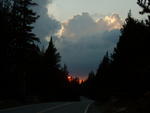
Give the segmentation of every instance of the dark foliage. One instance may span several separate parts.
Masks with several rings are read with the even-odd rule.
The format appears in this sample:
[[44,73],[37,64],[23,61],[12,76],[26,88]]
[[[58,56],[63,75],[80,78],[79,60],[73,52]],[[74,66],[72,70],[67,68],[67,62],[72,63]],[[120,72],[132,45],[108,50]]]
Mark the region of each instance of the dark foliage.
[[[89,92],[89,96],[90,95],[96,99],[104,99],[113,96],[119,96],[117,97],[123,96],[138,97],[144,95],[145,93],[150,91],[150,52],[149,54],[150,48],[150,26],[149,22],[150,20],[149,15],[150,11],[149,8],[150,2],[149,0],[145,0],[145,2],[142,0],[138,0],[138,4],[143,8],[143,12],[139,12],[142,14],[147,13],[148,15],[148,20],[147,18],[145,23],[145,21],[140,21],[136,19],[133,18],[130,11],[126,20],[121,30],[121,35],[119,41],[114,49],[114,50],[111,56],[109,57],[108,53],[105,55],[99,67],[95,76],[91,79],[90,75],[89,78],[85,83],[87,88],[93,92],[91,95]],[[92,84],[92,89],[91,86],[91,82]]]
[[39,17],[31,8],[37,5],[31,0],[0,0],[0,34],[1,38],[0,51],[0,89],[1,91],[0,96],[0,100],[13,99],[24,102],[32,102],[36,101],[37,102],[55,100],[72,100],[78,96],[70,96],[70,94],[73,94],[73,88],[80,84],[76,79],[74,83],[70,84],[67,78],[68,76],[68,71],[66,65],[61,69],[60,62],[60,56],[56,49],[52,39],[52,37],[50,41],[47,50],[41,51],[37,44],[39,40],[32,31],[33,27],[32,25]]
[[143,10],[139,13],[143,15],[144,14],[148,14],[148,20],[147,18],[146,23],[149,27],[150,25],[150,14],[149,16],[150,12],[150,0],[138,0],[137,3],[142,9]]

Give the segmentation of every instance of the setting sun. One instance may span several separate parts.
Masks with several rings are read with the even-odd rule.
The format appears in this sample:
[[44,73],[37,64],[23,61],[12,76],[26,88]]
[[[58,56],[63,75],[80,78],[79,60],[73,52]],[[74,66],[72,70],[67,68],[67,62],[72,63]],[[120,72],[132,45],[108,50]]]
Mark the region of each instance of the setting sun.
[[70,83],[73,79],[73,77],[69,75],[67,78]]

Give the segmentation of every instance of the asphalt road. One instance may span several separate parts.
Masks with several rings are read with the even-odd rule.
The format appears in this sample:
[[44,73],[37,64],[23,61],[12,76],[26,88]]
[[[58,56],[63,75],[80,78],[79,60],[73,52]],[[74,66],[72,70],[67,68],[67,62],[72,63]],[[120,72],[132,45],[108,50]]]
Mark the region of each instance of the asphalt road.
[[75,102],[63,102],[49,103],[41,104],[37,104],[26,106],[14,108],[4,110],[0,110],[0,113],[87,113],[88,110],[90,105],[94,102],[90,100],[81,100],[83,101]]

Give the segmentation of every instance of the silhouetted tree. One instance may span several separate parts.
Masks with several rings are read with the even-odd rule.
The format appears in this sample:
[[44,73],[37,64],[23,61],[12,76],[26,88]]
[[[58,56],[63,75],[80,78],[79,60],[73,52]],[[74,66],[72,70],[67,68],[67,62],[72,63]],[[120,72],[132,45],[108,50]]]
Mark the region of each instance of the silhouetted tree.
[[[66,99],[70,94],[75,95],[72,93],[70,93],[70,89],[77,88],[79,85],[79,79],[75,79],[74,82],[75,85],[71,86],[67,78],[69,73],[65,64],[63,68],[60,65],[60,55],[57,51],[53,42],[52,37],[46,50],[41,51],[37,44],[39,40],[32,31],[33,27],[33,24],[39,16],[38,17],[34,11],[33,13],[32,7],[37,5],[31,0],[0,0],[0,34],[1,38],[0,51],[0,91],[1,89],[0,99],[15,99],[23,101],[27,100],[30,101],[34,100],[34,98],[39,99],[39,101]],[[72,98],[73,96],[69,96]]]
[[60,66],[60,55],[57,51],[57,50],[54,45],[53,42],[53,41],[52,37],[51,37],[48,48],[47,49],[45,53],[45,63],[49,66],[47,67],[54,68],[58,68],[59,70]]
[[87,80],[85,81],[83,85],[84,85],[85,89],[85,95],[86,95],[92,98],[95,96],[96,86],[95,88],[96,84],[95,83],[96,81],[95,77],[96,79],[95,74],[93,71],[91,71],[88,76]]
[[74,100],[75,98],[75,100],[79,100],[80,96],[80,81],[78,80],[81,80],[77,77],[73,78],[71,79],[73,80],[71,80],[69,85],[70,89],[69,95],[70,94],[69,96]]
[[62,73],[63,71],[64,75],[68,76],[69,72],[68,71],[67,65],[65,63],[63,68],[62,69]]
[[[106,96],[110,94],[111,83],[112,77],[111,73],[110,72],[111,59],[110,58],[108,52],[107,52],[99,66],[96,73],[95,82],[96,82],[95,85],[96,94],[99,95],[101,95],[101,98],[105,98],[103,97]],[[98,95],[97,97],[99,97]]]
[[[32,32],[33,26],[31,26],[36,20],[39,17],[32,11],[31,7],[36,4],[31,1],[33,0],[26,0],[22,1],[18,0],[1,0],[0,3],[0,25],[1,25],[0,29],[0,33],[2,41],[0,45],[1,59],[3,59],[2,64],[2,71],[1,78],[2,76],[6,79],[2,79],[0,80],[4,81],[3,88],[5,89],[4,93],[5,97],[17,97],[25,96],[26,90],[26,86],[27,82],[26,78],[28,78],[26,74],[29,74],[31,70],[30,68],[33,63],[30,58],[32,58],[37,55],[39,51],[39,49],[34,43],[34,41],[39,41],[37,37]],[[35,54],[37,54],[36,55],[32,55]]]
[[8,94],[10,94],[11,87],[8,85],[11,81],[11,77],[9,80],[8,78],[11,76],[7,76],[9,75],[11,70],[10,69],[11,66],[10,63],[11,60],[9,59],[10,53],[8,51],[9,43],[11,38],[10,35],[11,27],[10,23],[11,15],[11,9],[12,5],[11,4],[11,0],[1,0],[0,3],[0,31],[1,42],[0,45],[0,80],[1,98],[7,97]]
[[106,54],[101,62],[96,74],[94,83],[93,84],[95,89],[93,96],[94,94],[95,99],[100,99],[104,97],[105,96],[109,97],[113,95],[118,96],[122,96],[126,95],[131,96],[139,96],[146,92],[150,90],[150,85],[148,81],[150,80],[150,73],[149,69],[150,65],[150,55],[148,51],[150,50],[150,46],[149,45],[150,41],[149,36],[150,31],[149,26],[142,21],[137,20],[132,17],[131,11],[130,11],[126,20],[121,30],[121,35],[119,40],[110,58],[109,57],[109,56],[107,52]]
[[149,8],[150,4],[150,0],[138,0],[137,3],[143,10],[139,13],[141,14],[148,13],[150,13],[150,6]]
[[88,78],[86,82],[86,87],[88,87],[88,89],[87,89],[91,98],[96,99],[101,99],[108,95],[110,92],[109,93],[110,89],[110,85],[109,81],[111,81],[110,67],[111,61],[109,57],[109,56],[108,52],[107,52],[100,64],[97,70],[96,74],[95,74],[92,72],[90,73]]
[[39,41],[39,40],[32,31],[33,27],[32,25],[36,20],[38,17],[36,14],[31,8],[32,7],[36,5],[32,0],[13,0],[12,15],[11,14],[12,19],[11,20],[12,28],[12,33],[11,33],[13,38],[10,44],[13,49],[11,50],[15,53],[14,57],[16,65],[16,74],[13,74],[17,76],[15,77],[14,78],[19,81],[16,81],[16,88],[18,92],[18,97],[21,96],[25,96],[26,94],[26,86],[27,82],[26,78],[28,78],[27,72],[28,74],[29,72],[29,70],[28,70],[30,66],[29,60],[32,54],[30,53],[36,53],[37,51],[36,46],[34,43],[35,41]]
[[110,59],[108,53],[109,52],[107,52],[102,61],[101,64],[100,64],[98,69],[97,70],[96,76],[98,77],[102,77],[105,73],[106,74],[110,65]]
[[32,33],[33,26],[32,25],[36,20],[39,16],[38,17],[34,11],[33,13],[33,10],[29,7],[32,7],[36,5],[36,3],[35,3],[31,0],[24,0],[22,1],[18,0],[14,0],[12,11],[12,22],[14,29],[14,35],[15,35],[12,43],[14,43],[12,44],[18,48],[25,48],[30,44],[34,43],[34,41],[39,41],[39,39],[34,35],[36,34]]
[[[150,48],[148,43],[150,42],[149,38],[148,37],[149,31],[145,24],[144,23],[134,19],[131,17],[131,13],[129,13],[128,17],[126,20],[126,22],[123,27],[121,31],[122,34],[116,48],[115,47],[114,52],[112,56],[113,61],[112,64],[113,70],[117,76],[120,86],[124,87],[122,89],[133,91],[135,90],[136,92],[142,90],[143,87],[143,89],[145,88],[141,85],[144,84],[144,81],[140,81],[144,79],[144,70],[150,66],[148,66],[149,58],[149,53],[146,52],[149,51]],[[140,84],[141,82],[142,84]],[[146,84],[146,81],[145,82]]]
[[56,48],[53,42],[52,36],[51,38],[48,47],[45,52],[42,58],[43,59],[43,63],[41,67],[42,73],[43,71],[42,75],[43,75],[39,81],[41,86],[40,92],[39,92],[42,98],[56,100],[54,99],[66,98],[66,88],[65,90],[68,81],[67,80],[68,72],[66,64],[63,69],[62,67],[61,69],[60,62],[61,58],[59,53]]
[[143,15],[144,14],[148,14],[148,19],[146,19],[146,23],[150,28],[150,14],[149,16],[150,12],[150,0],[143,0],[145,1],[141,0],[138,0],[137,3],[143,10],[139,13]]

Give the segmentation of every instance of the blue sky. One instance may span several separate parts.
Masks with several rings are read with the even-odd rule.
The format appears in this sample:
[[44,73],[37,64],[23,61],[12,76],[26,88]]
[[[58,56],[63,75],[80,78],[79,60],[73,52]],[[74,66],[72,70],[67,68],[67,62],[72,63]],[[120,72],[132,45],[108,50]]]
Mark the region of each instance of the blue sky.
[[48,6],[49,8],[49,14],[53,15],[55,17],[59,20],[63,21],[77,14],[81,14],[83,12],[87,12],[91,14],[92,15],[102,16],[105,15],[109,15],[113,13],[116,13],[120,15],[123,19],[126,18],[128,11],[131,9],[134,16],[136,17],[140,17],[140,15],[138,13],[140,9],[138,5],[136,4],[137,0],[54,0],[52,4]]

